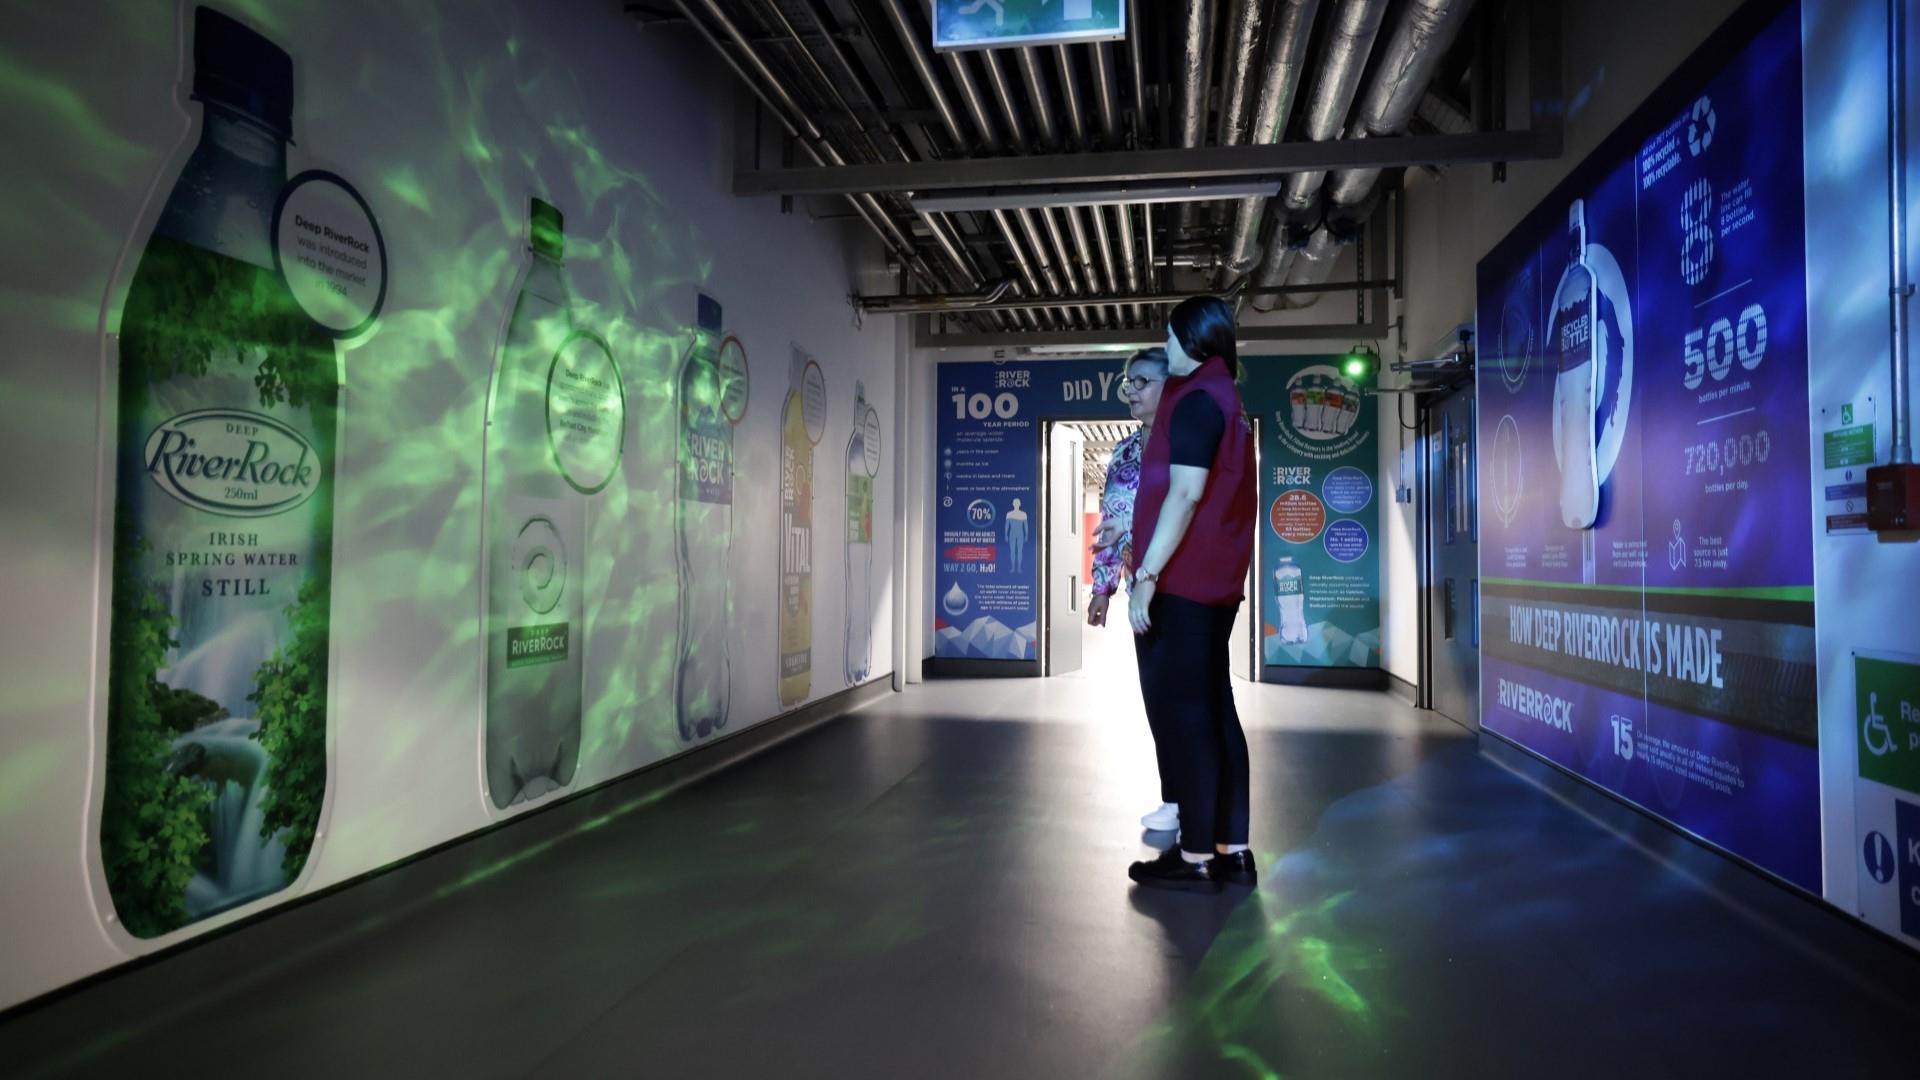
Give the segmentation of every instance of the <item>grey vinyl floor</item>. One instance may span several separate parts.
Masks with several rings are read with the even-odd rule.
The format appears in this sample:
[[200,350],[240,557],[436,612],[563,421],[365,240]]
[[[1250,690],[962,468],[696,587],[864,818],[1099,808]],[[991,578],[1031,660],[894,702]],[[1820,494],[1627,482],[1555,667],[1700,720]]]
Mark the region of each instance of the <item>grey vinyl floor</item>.
[[1570,782],[1502,764],[1469,730],[1380,694],[1241,685],[1254,765],[1254,838],[1262,884],[1212,897],[1136,891],[1125,867],[1153,852],[1136,819],[1157,800],[1129,654],[1108,639],[1075,678],[918,685],[658,800],[615,786],[0,1022],[0,1071],[10,1075],[599,1077],[1810,1077],[1919,1075],[1920,959],[1719,857],[1609,826],[1555,789]]

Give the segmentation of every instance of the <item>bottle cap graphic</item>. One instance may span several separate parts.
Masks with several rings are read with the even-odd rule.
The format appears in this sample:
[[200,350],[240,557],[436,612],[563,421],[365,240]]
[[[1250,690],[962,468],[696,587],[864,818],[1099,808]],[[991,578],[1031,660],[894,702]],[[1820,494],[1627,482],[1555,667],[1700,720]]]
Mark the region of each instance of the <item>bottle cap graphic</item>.
[[559,208],[535,196],[531,200],[529,213],[531,245],[535,253],[555,260],[564,259],[564,217]]
[[193,99],[227,105],[248,114],[286,139],[291,139],[293,84],[292,60],[287,53],[265,37],[231,17],[203,6],[195,8]]

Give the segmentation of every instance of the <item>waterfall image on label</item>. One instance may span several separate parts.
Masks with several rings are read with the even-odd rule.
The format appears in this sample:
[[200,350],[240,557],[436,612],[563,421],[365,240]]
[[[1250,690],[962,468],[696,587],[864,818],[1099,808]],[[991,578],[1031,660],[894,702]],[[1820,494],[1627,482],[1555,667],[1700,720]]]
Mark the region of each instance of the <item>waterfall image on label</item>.
[[856,383],[853,432],[845,455],[845,538],[845,675],[849,686],[865,682],[871,671],[872,633],[872,585],[874,482],[880,460],[878,413],[865,400],[863,383]]
[[678,374],[679,418],[679,482],[676,503],[676,546],[680,586],[675,685],[677,731],[683,743],[705,738],[725,728],[729,711],[734,460],[733,428],[744,416],[748,394],[746,355],[738,340],[722,333],[721,305],[703,294],[698,299],[694,337]]
[[332,336],[305,314],[273,267],[272,216],[287,174],[294,87],[292,58],[266,38],[220,13],[199,7],[193,16],[193,97],[200,111],[199,139],[181,167],[127,285],[117,334],[107,339],[118,358],[118,406],[104,786],[98,837],[99,857],[115,919],[135,936],[150,938],[287,887],[308,861],[326,800],[331,541],[338,372]]
[[812,630],[811,626],[813,462],[813,448],[823,428],[825,407],[824,385],[819,366],[798,349],[794,349],[790,369],[790,389],[783,404],[781,430],[780,527],[780,592],[777,621],[780,706],[789,707],[805,702],[811,690]]
[[587,500],[570,482],[548,436],[554,366],[576,334],[571,291],[564,259],[564,221],[559,209],[535,197],[530,203],[527,266],[495,361],[486,430],[487,534],[486,680],[484,706],[485,782],[489,798],[498,809],[535,799],[570,784],[577,766],[582,724],[584,630],[583,591]]
[[1279,637],[1283,644],[1306,643],[1308,636],[1304,605],[1304,573],[1291,556],[1281,556],[1275,575],[1275,589],[1280,618]]
[[1599,492],[1597,465],[1596,399],[1595,280],[1585,263],[1584,202],[1575,199],[1569,213],[1570,260],[1556,291],[1550,341],[1559,354],[1555,396],[1554,428],[1562,480],[1560,496],[1561,516],[1566,527],[1577,529],[1589,529],[1597,519]]

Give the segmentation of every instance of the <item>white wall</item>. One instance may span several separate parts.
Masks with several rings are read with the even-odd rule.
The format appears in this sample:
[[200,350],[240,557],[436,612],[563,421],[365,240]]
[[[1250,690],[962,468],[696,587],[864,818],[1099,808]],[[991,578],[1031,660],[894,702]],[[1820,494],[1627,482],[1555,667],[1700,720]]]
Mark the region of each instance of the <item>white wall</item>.
[[750,354],[752,401],[737,434],[732,728],[776,714],[775,628],[780,411],[792,342],[825,368],[829,416],[816,456],[813,699],[842,690],[842,470],[859,378],[888,432],[876,487],[873,675],[892,671],[896,338],[890,318],[855,327],[844,297],[878,263],[870,241],[729,193],[736,87],[706,45],[684,28],[639,30],[604,0],[533,6],[505,1],[314,5],[244,5],[296,63],[295,159],[341,172],[374,206],[390,250],[390,289],[379,332],[348,353],[337,481],[332,647],[330,809],[306,873],[285,891],[147,943],[107,929],[93,834],[104,718],[106,565],[112,498],[110,369],[102,371],[102,307],[123,248],[136,260],[168,189],[198,109],[175,92],[184,12],[167,5],[44,5],[12,13],[0,60],[14,76],[0,92],[0,138],[12,158],[0,302],[11,345],[2,376],[12,417],[0,445],[21,467],[5,471],[0,671],[9,690],[0,748],[0,904],[14,929],[0,977],[3,1007],[160,946],[486,826],[494,818],[480,786],[479,485],[486,385],[524,251],[526,199],[538,193],[565,211],[573,283],[623,367],[629,423],[623,471],[592,509],[586,728],[575,791],[680,751],[671,693],[677,593],[671,510],[676,475],[672,370],[689,336],[696,288],[717,295]]

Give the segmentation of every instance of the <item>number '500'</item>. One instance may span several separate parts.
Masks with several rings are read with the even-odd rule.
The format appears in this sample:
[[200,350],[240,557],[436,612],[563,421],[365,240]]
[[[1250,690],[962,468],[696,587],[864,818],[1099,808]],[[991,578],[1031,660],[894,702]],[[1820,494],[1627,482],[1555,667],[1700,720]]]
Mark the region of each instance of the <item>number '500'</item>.
[[972,418],[980,421],[994,415],[1003,420],[1010,419],[1017,415],[1019,404],[1017,396],[1011,393],[1003,393],[993,396],[983,393],[953,393],[950,397],[954,405],[956,419]]
[[1683,380],[1686,389],[1697,389],[1709,374],[1715,382],[1725,380],[1736,359],[1744,370],[1754,370],[1763,361],[1767,345],[1767,322],[1764,310],[1759,304],[1751,304],[1742,311],[1736,322],[1721,317],[1705,329],[1696,329],[1687,334],[1684,345],[1685,370]]

